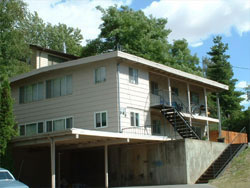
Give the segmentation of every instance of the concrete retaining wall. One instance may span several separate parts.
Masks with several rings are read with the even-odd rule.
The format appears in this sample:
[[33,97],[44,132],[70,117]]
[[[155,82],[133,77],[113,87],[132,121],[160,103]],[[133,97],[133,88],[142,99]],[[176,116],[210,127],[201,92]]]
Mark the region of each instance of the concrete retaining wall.
[[227,144],[198,140],[186,139],[182,140],[170,141],[158,144],[131,145],[110,147],[109,152],[109,181],[111,186],[125,186],[148,185],[180,184],[193,184],[209,166],[223,151],[226,148]]

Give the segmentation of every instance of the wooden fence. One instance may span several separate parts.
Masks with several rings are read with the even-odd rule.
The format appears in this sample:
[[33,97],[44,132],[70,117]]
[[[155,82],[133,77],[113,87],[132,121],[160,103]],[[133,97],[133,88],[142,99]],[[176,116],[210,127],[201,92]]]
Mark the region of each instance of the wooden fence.
[[[248,140],[247,133],[241,133],[230,131],[226,131],[222,130],[221,135],[221,137],[225,138],[224,142],[227,143],[232,143],[232,140],[234,144],[244,143],[248,143]],[[209,134],[210,141],[214,141],[217,142],[217,138],[219,137],[219,134],[217,130],[213,130],[215,131],[210,131]],[[233,139],[236,138],[235,140]],[[237,135],[237,139],[236,137]]]

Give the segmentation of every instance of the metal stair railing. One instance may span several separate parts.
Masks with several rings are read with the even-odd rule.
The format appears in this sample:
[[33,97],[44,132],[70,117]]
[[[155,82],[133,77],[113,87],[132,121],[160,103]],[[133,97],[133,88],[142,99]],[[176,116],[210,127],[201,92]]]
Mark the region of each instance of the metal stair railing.
[[[214,174],[214,178],[216,178],[222,171],[226,166],[232,159],[235,155],[245,143],[241,143],[234,151],[232,151],[232,147],[231,147],[236,139],[237,139],[240,134],[239,134],[237,135],[236,135],[232,141],[227,147],[224,151],[226,151],[229,147],[230,151],[230,155],[228,159],[227,160],[217,172],[218,173]],[[246,127],[243,127],[239,133],[247,132],[246,131]]]

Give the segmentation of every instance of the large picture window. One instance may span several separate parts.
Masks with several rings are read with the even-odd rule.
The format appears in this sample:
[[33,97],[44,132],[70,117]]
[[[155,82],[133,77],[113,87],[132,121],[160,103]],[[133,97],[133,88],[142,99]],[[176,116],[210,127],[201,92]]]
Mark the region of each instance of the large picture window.
[[139,126],[139,113],[131,112],[130,113],[130,122],[131,126]]
[[19,88],[19,103],[21,104],[31,102],[42,100],[44,97],[44,86],[43,82],[39,82],[31,85],[23,86]]
[[107,112],[105,111],[103,112],[96,112],[94,118],[95,116],[95,128],[99,128],[106,127],[107,125]]
[[98,67],[100,68],[96,68],[95,71],[95,83],[99,83],[107,81],[106,80],[106,68],[104,67]]
[[50,80],[47,80],[46,83],[46,98],[50,98],[72,94],[72,76],[70,75],[68,75],[63,77]]
[[129,82],[134,84],[138,84],[138,69],[130,68],[129,66]]

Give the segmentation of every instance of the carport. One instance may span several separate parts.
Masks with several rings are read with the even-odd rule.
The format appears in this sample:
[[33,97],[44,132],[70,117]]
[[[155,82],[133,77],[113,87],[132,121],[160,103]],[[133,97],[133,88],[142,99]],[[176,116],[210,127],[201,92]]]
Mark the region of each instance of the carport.
[[[56,185],[59,185],[61,183],[56,181],[56,147],[60,148],[65,150],[75,148],[81,148],[104,147],[104,172],[103,177],[105,177],[105,187],[109,187],[108,168],[108,147],[112,145],[133,144],[139,144],[154,143],[164,142],[170,139],[164,136],[141,135],[109,132],[90,130],[74,128],[72,129],[58,132],[50,133],[44,133],[39,135],[26,137],[18,137],[12,140],[14,147],[35,147],[50,146],[51,176],[51,187],[56,188]],[[57,179],[60,181],[60,169],[58,175]]]

